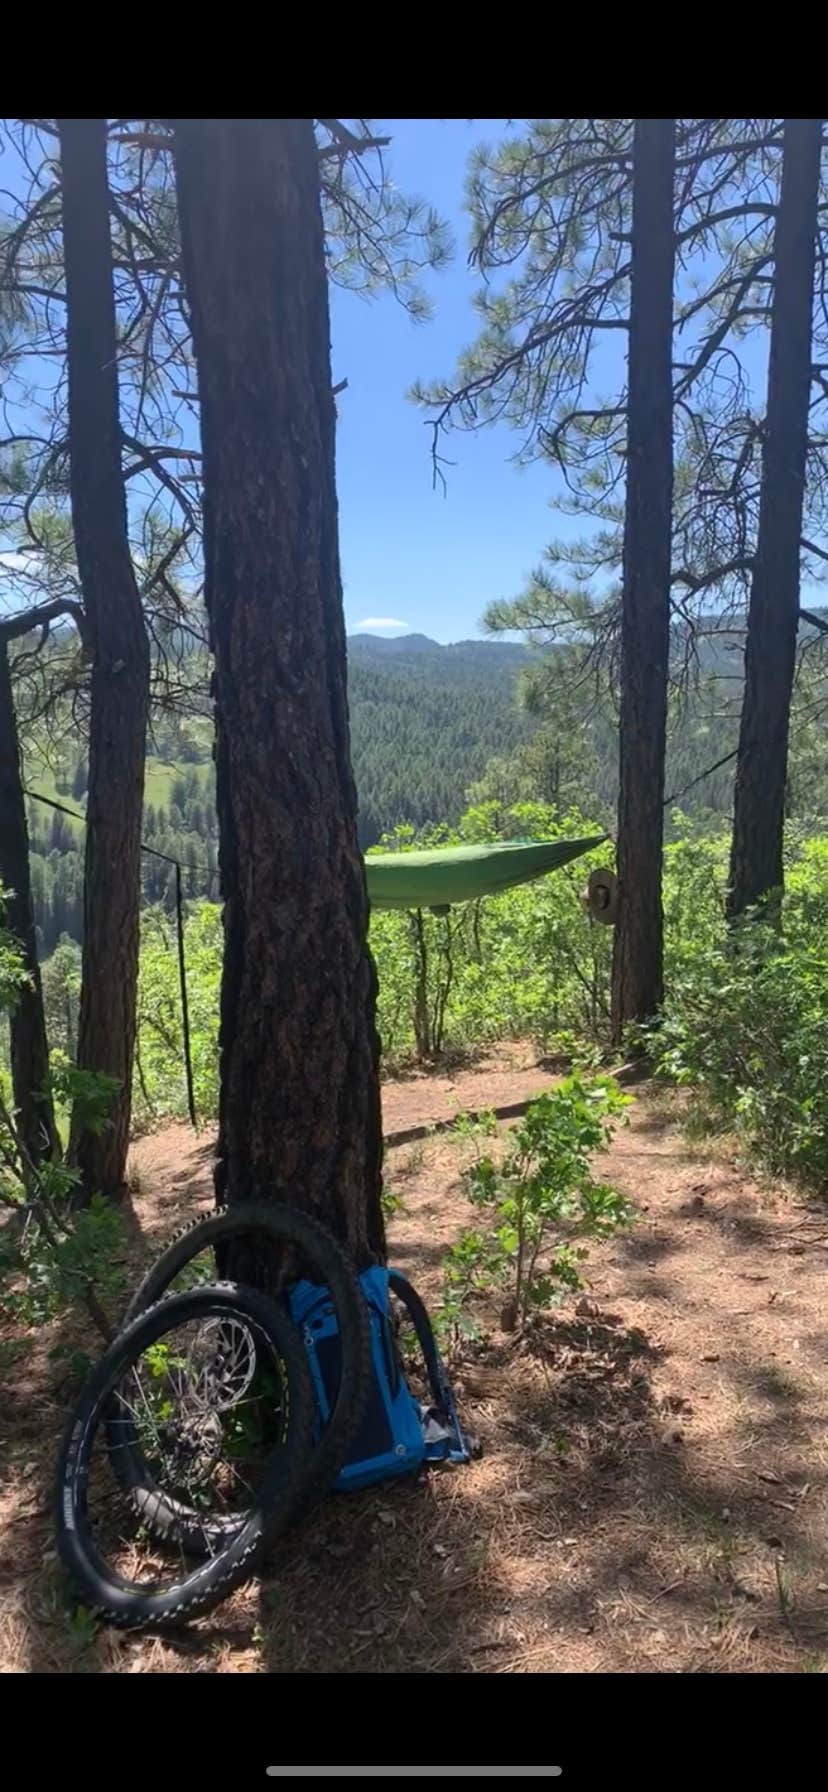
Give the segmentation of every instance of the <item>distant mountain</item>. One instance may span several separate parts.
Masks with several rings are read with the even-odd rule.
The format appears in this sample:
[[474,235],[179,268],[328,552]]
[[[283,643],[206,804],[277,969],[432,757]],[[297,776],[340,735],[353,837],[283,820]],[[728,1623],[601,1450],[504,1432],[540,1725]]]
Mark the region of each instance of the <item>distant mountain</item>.
[[376,635],[369,633],[358,633],[348,637],[348,649],[349,653],[371,658],[408,657],[412,655],[431,654],[438,654],[442,651],[440,644],[420,633],[397,636]]
[[[533,725],[517,703],[517,678],[528,651],[518,644],[481,640],[442,645],[419,633],[388,639],[362,633],[348,642],[348,685],[353,765],[359,800],[359,839],[364,850],[400,823],[455,823],[466,805],[466,793],[495,755],[507,754],[531,735]],[[218,897],[217,838],[211,720],[192,720],[165,713],[153,717],[152,758],[148,763],[143,838],[163,859],[145,854],[143,868],[145,901],[173,903],[171,859],[183,863],[185,895]],[[82,836],[63,816],[29,801],[34,900],[42,952],[50,953],[63,933],[80,938],[83,870]],[[35,784],[44,794],[84,806],[87,770],[82,758],[68,761],[59,784],[44,783],[41,767]]]
[[519,667],[529,656],[527,648],[521,644],[496,640],[472,639],[443,645],[420,633],[389,637],[359,633],[348,637],[348,652],[351,659],[400,660],[430,658],[448,663],[473,663],[499,675],[506,666]]
[[[533,655],[520,643],[483,639],[441,644],[418,632],[393,638],[359,633],[348,640],[348,683],[353,765],[359,800],[359,837],[364,850],[400,823],[455,823],[466,805],[466,794],[494,758],[505,759],[532,736],[535,725],[517,700],[520,672]],[[147,770],[144,840],[164,857],[144,856],[145,900],[173,902],[171,859],[183,863],[186,896],[218,896],[217,841],[211,719],[182,718],[166,711],[153,717],[152,754]],[[732,809],[733,753],[738,736],[744,632],[739,619],[709,616],[697,648],[701,684],[683,705],[672,704],[668,731],[666,789],[681,807],[696,815],[726,816]],[[50,808],[28,804],[34,899],[42,949],[49,953],[64,931],[78,938],[82,911],[82,831]],[[612,814],[617,796],[617,743],[615,713],[608,703],[596,714],[592,690],[585,690],[586,720],[584,746],[596,815]],[[69,755],[58,779],[37,767],[28,782],[42,794],[83,808],[86,790],[86,763]],[[825,788],[825,759],[816,719],[814,749],[793,777],[798,812],[814,800],[811,787]],[[674,659],[682,664],[682,642],[675,636]]]

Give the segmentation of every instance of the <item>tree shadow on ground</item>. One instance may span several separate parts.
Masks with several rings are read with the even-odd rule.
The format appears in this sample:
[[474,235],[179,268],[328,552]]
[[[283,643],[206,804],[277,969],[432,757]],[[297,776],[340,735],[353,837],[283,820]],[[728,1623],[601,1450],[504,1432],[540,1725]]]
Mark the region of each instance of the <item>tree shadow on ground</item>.
[[[93,1631],[74,1614],[58,1569],[42,1559],[50,1548],[48,1451],[29,1480],[34,1515],[19,1517],[0,1540],[0,1592],[25,1551],[33,1559],[23,1602],[15,1614],[21,1630],[21,1666],[31,1671],[117,1671],[129,1662],[171,1670],[253,1666],[273,1672],[471,1672],[498,1669],[721,1670],[808,1666],[825,1645],[825,1605],[815,1590],[826,1574],[825,1541],[802,1524],[811,1503],[825,1496],[825,1449],[810,1448],[801,1392],[770,1362],[747,1366],[723,1353],[720,1371],[754,1407],[741,1422],[745,1445],[758,1445],[757,1463],[739,1447],[739,1431],[722,1437],[720,1460],[695,1453],[681,1395],[659,1396],[653,1377],[666,1360],[664,1346],[608,1309],[540,1322],[523,1337],[480,1345],[457,1366],[461,1405],[483,1434],[487,1453],[480,1463],[326,1500],[283,1535],[260,1583],[241,1590],[220,1611],[163,1640]],[[32,1423],[30,1397],[23,1385],[3,1401],[3,1424]],[[805,1503],[788,1484],[793,1474],[809,1489]],[[68,1395],[52,1394],[54,1420]],[[762,1469],[783,1454],[785,1471]]]
[[21,1353],[12,1373],[0,1380],[0,1514],[0,1649],[5,1672],[67,1672],[104,1670],[112,1661],[105,1634],[96,1630],[89,1614],[78,1611],[78,1601],[58,1562],[54,1531],[55,1479],[59,1450],[67,1420],[89,1364],[99,1355],[104,1345],[84,1316],[72,1310],[21,1337]]
[[[261,1589],[260,1621],[270,1671],[473,1671],[510,1667],[704,1670],[802,1665],[800,1657],[821,1642],[819,1601],[801,1590],[797,1597],[798,1629],[784,1589],[788,1555],[809,1582],[827,1570],[824,1544],[804,1536],[796,1511],[771,1505],[776,1483],[749,1478],[735,1461],[695,1455],[681,1396],[657,1396],[651,1377],[665,1350],[604,1313],[595,1321],[553,1321],[522,1342],[482,1349],[457,1375],[476,1391],[474,1419],[484,1433],[488,1454],[480,1464],[326,1503],[318,1516],[283,1540]],[[825,1494],[825,1470],[814,1460],[809,1467],[811,1495]],[[778,1397],[771,1370],[756,1368],[762,1397]]]
[[[0,1396],[0,1423],[15,1442],[7,1473],[17,1505],[0,1540],[0,1613],[15,1633],[17,1665],[45,1671],[517,1671],[792,1671],[820,1664],[827,1648],[828,1423],[819,1402],[827,1335],[813,1287],[821,1256],[790,1256],[789,1217],[763,1213],[738,1177],[668,1167],[657,1216],[611,1246],[600,1267],[614,1276],[614,1291],[587,1311],[545,1321],[525,1336],[495,1336],[463,1351],[453,1367],[462,1414],[484,1439],[483,1461],[350,1496],[331,1496],[283,1535],[262,1577],[177,1636],[125,1638],[74,1619],[51,1549],[51,1479],[59,1432],[70,1400],[69,1383],[44,1361],[11,1379],[11,1393]],[[448,1217],[431,1186],[394,1236],[392,1259],[436,1291],[448,1233],[466,1223],[458,1208]],[[195,1163],[163,1180],[169,1206],[136,1198],[137,1222],[150,1246],[203,1194],[210,1198],[209,1142]],[[615,1309],[639,1301],[637,1327]],[[627,1179],[638,1176],[638,1152],[624,1158]],[[808,1253],[813,1229],[795,1233]]]

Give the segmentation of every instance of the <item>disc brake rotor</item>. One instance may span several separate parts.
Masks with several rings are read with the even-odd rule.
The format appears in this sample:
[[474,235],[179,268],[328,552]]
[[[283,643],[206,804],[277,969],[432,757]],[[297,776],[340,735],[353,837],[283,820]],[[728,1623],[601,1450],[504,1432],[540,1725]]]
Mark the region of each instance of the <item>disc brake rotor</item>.
[[245,1325],[234,1319],[211,1319],[200,1326],[191,1343],[185,1360],[172,1371],[180,1417],[190,1416],[194,1419],[227,1411],[239,1403],[250,1390],[256,1371],[256,1351],[253,1338]]

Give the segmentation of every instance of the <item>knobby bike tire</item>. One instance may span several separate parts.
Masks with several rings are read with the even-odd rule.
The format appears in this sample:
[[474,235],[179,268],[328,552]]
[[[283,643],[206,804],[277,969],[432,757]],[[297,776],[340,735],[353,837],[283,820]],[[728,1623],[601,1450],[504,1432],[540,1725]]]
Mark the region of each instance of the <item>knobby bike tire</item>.
[[[284,1204],[244,1203],[197,1218],[183,1227],[148,1271],[129,1303],[123,1323],[127,1327],[139,1313],[159,1299],[186,1265],[206,1248],[257,1232],[275,1244],[293,1246],[313,1263],[316,1279],[328,1289],[337,1318],[341,1355],[339,1386],[325,1428],[307,1456],[303,1474],[296,1478],[296,1505],[304,1508],[332,1486],[345,1461],[363,1415],[371,1374],[371,1347],[368,1309],[354,1270],[338,1241],[318,1221]],[[121,1484],[147,1512],[147,1523],[161,1537],[173,1531],[192,1555],[206,1554],[228,1532],[226,1524],[208,1529],[180,1503],[157,1487],[138,1451],[121,1450],[113,1459],[113,1467]]]
[[[276,1302],[259,1291],[232,1283],[218,1283],[162,1299],[132,1321],[114,1340],[85,1384],[64,1437],[57,1470],[55,1518],[59,1555],[85,1603],[111,1623],[122,1628],[177,1625],[194,1613],[209,1610],[250,1576],[295,1509],[310,1453],[316,1403],[302,1336]],[[105,1562],[88,1533],[86,1498],[90,1459],[97,1431],[106,1425],[114,1391],[136,1358],[174,1326],[198,1317],[234,1318],[256,1324],[283,1363],[288,1412],[287,1433],[265,1463],[262,1485],[242,1524],[223,1540],[219,1553],[186,1572],[177,1584],[158,1592],[125,1580]]]

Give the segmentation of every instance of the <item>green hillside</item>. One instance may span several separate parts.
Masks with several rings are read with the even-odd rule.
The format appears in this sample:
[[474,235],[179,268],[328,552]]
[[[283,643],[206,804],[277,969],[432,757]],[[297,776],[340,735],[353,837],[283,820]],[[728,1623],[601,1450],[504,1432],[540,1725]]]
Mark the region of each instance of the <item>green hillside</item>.
[[[518,677],[534,656],[521,644],[481,639],[443,646],[419,634],[392,639],[357,635],[349,641],[349,689],[353,758],[359,798],[359,840],[364,850],[399,824],[456,823],[466,805],[469,789],[484,780],[485,793],[497,800],[553,800],[544,771],[544,734],[518,703]],[[186,895],[219,897],[211,722],[206,717],[182,720],[163,712],[153,718],[146,781],[144,842],[165,857],[144,856],[145,900],[169,904],[172,898],[172,858],[182,862]],[[729,813],[740,698],[741,636],[717,634],[704,644],[697,683],[690,698],[672,702],[667,755],[667,791],[680,793],[681,807],[696,816],[721,817]],[[566,721],[543,720],[561,771],[560,802],[576,802],[605,822],[612,815],[617,795],[617,726],[609,697],[588,689],[566,697]],[[79,938],[82,918],[82,825],[31,800],[28,806],[36,912],[43,952],[50,952],[62,932]],[[809,738],[794,715],[791,785],[795,813],[811,820],[825,808],[826,764],[822,738]],[[68,749],[60,763],[28,763],[27,780],[31,791],[82,810],[85,804],[85,763]]]
[[[529,738],[533,727],[518,706],[516,684],[527,650],[514,644],[473,641],[445,647],[417,635],[391,641],[369,636],[354,637],[349,644],[349,686],[354,764],[360,801],[359,840],[364,850],[400,822],[456,821],[465,805],[466,791],[497,752],[510,751]],[[180,722],[163,714],[152,722],[152,752],[147,761],[143,837],[164,859],[144,854],[144,895],[147,902],[170,901],[173,872],[166,858],[182,862],[186,895],[218,897],[217,844],[211,724],[207,721]],[[82,920],[82,825],[31,799],[28,808],[36,915],[43,952],[50,952],[63,932],[79,939]],[[64,749],[62,760],[27,764],[27,786],[32,793],[83,811],[86,795],[85,762]]]

